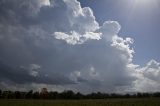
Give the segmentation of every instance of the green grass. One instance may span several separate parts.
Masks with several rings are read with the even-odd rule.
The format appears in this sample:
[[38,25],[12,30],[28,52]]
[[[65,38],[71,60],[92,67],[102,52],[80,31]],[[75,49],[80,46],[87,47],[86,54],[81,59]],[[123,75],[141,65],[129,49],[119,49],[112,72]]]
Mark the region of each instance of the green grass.
[[0,100],[0,106],[160,106],[160,98],[146,98],[144,99],[114,99],[98,100]]

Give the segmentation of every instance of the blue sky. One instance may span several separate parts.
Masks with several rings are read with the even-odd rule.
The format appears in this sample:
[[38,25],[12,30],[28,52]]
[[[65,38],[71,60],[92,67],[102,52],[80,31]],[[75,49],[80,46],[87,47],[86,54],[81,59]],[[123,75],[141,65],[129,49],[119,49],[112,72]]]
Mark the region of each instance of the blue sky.
[[[94,12],[95,17],[96,15],[96,19],[101,25],[104,21],[108,20],[112,20],[117,21],[121,24],[122,28],[119,34],[120,36],[125,37],[130,37],[134,39],[134,43],[133,46],[135,50],[134,59],[133,57],[134,63],[143,65],[147,63],[149,60],[154,59],[158,61],[160,61],[160,55],[159,57],[160,51],[160,46],[159,48],[160,42],[159,43],[160,37],[160,1],[158,0],[148,0],[152,2],[148,4],[145,4],[145,0],[144,0],[144,4],[135,4],[134,0],[79,0],[82,6],[89,6]],[[151,3],[154,2],[156,3]]]
[[17,90],[38,90],[43,87],[46,87],[50,90],[58,91],[71,90],[84,93],[97,92],[112,92],[116,93],[133,92],[155,92],[160,91],[160,60],[159,56],[160,52],[159,42],[160,36],[159,24],[160,18],[160,1],[158,0],[78,0],[4,0],[0,0],[0,89]]

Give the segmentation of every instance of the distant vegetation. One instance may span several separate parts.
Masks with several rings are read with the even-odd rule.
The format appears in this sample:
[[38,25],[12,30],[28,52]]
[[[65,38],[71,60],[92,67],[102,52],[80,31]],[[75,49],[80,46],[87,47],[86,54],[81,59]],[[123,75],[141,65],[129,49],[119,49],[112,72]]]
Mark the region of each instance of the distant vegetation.
[[147,98],[156,97],[160,97],[160,92],[152,93],[142,93],[126,94],[122,94],[110,93],[112,94],[97,92],[98,93],[83,94],[78,92],[76,93],[70,90],[61,92],[60,93],[55,91],[48,91],[47,88],[43,88],[40,92],[36,91],[34,93],[33,90],[27,91],[29,92],[15,91],[4,91],[0,90],[0,99],[99,99],[116,98]]

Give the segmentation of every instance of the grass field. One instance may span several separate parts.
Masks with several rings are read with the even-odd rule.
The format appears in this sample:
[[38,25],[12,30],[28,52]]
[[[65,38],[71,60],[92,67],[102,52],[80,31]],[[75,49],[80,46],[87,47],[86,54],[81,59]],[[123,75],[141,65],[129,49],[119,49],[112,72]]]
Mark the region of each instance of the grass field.
[[160,98],[146,98],[144,99],[114,99],[98,100],[0,100],[0,106],[160,106]]

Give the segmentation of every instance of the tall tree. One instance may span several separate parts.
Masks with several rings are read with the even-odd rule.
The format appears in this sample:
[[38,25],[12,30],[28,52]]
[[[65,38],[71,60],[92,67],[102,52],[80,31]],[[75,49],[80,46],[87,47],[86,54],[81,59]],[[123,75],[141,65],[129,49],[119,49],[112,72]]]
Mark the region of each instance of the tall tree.
[[49,95],[48,96],[48,92],[47,88],[42,88],[41,92],[40,93],[41,98],[43,99],[47,99]]

